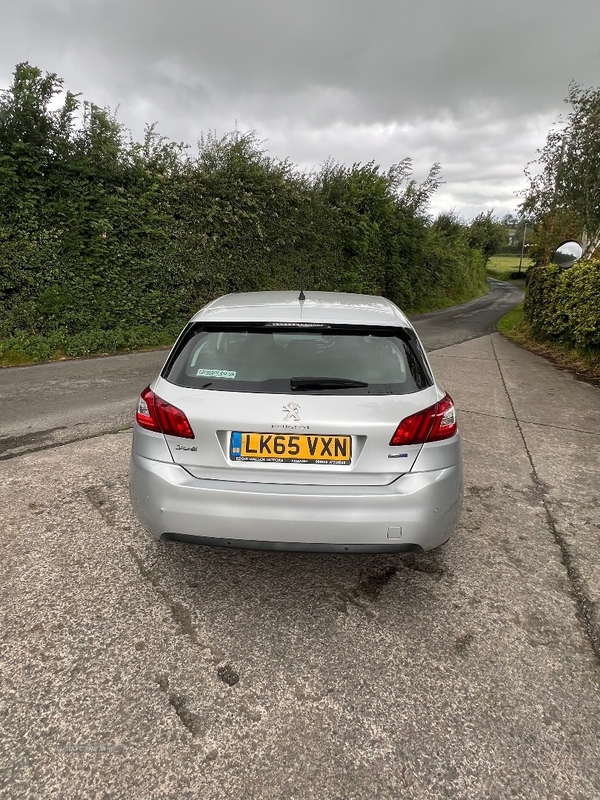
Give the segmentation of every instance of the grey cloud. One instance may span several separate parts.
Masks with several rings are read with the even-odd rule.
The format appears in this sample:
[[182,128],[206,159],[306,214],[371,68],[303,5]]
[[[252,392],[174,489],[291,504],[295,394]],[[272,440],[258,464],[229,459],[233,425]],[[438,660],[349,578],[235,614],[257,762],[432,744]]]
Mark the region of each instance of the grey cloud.
[[514,191],[523,184],[522,168],[543,142],[551,120],[563,109],[562,101],[571,80],[597,86],[600,75],[600,4],[595,0],[533,0],[496,3],[468,0],[427,0],[404,2],[393,0],[221,0],[213,2],[124,0],[29,0],[17,4],[4,0],[0,35],[0,79],[5,86],[16,61],[27,60],[64,77],[67,87],[102,105],[121,106],[119,117],[139,136],[143,122],[158,121],[161,133],[192,143],[207,129],[255,128],[273,153],[305,166],[318,164],[329,155],[346,162],[375,160],[385,166],[409,154],[422,174],[433,161],[441,161],[447,182],[436,198],[473,213],[494,203],[509,211],[515,207]]

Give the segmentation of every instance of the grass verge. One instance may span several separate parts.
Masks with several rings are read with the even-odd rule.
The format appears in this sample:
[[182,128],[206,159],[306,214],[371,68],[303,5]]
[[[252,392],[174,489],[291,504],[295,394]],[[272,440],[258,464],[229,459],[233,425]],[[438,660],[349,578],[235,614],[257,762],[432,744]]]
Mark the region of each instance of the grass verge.
[[429,298],[423,303],[413,308],[401,308],[406,315],[413,315],[440,310],[465,303],[478,298],[488,293],[490,289],[488,283],[484,280],[475,290],[471,289],[461,293],[455,293],[451,295],[443,295],[433,296]]
[[45,336],[20,333],[12,337],[0,340],[0,367],[14,366],[98,355],[106,355],[155,349],[172,344],[183,326],[183,321],[158,330],[143,326],[129,329],[93,330],[71,335],[64,331],[56,331]]
[[600,385],[600,352],[571,349],[553,342],[539,341],[532,336],[529,326],[524,316],[523,305],[519,304],[513,308],[498,321],[497,328],[501,334],[516,344],[538,355],[545,357],[559,367],[573,372],[577,378],[587,381],[596,385]]

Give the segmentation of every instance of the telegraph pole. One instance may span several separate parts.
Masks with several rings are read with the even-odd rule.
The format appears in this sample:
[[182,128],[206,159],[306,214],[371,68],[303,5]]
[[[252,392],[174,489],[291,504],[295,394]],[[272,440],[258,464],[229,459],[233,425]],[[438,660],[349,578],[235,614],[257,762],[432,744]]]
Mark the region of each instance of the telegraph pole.
[[527,221],[524,226],[524,228],[520,258],[519,266],[518,271],[518,275],[520,278],[521,274],[522,264],[525,244],[527,229]]

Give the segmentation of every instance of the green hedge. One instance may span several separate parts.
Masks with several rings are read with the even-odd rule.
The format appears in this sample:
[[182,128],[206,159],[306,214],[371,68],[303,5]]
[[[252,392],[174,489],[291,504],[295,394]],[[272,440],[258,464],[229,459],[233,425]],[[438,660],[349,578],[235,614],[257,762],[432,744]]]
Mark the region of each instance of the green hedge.
[[540,266],[529,270],[524,308],[525,316],[535,337],[559,342],[573,348],[581,348],[591,350],[600,349],[600,263],[580,262],[569,269],[562,269],[554,265]]
[[292,163],[270,157],[254,134],[235,132],[222,138],[211,136],[200,142],[197,155],[147,129],[143,142],[133,141],[112,113],[64,93],[62,107],[56,107],[56,95],[63,93],[60,79],[23,63],[16,68],[13,86],[0,94],[0,355],[9,361],[19,353],[41,360],[61,354],[79,355],[160,344],[163,332],[174,332],[207,301],[229,292],[284,289],[329,290],[385,295],[406,310],[414,311],[469,299],[485,290],[485,271],[481,250],[470,241],[466,227],[451,219],[432,224],[427,214],[429,202],[439,183],[437,164],[422,185],[414,180],[409,158],[383,172],[374,162],[347,167],[330,160],[312,174],[301,173]]

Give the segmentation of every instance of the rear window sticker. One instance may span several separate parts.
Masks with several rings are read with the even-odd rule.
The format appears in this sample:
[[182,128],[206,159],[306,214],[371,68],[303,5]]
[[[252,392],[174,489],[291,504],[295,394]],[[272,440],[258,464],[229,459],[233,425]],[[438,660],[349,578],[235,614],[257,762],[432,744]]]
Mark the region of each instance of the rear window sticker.
[[209,377],[227,379],[235,379],[237,372],[233,371],[212,369],[198,369],[196,373],[196,377]]

